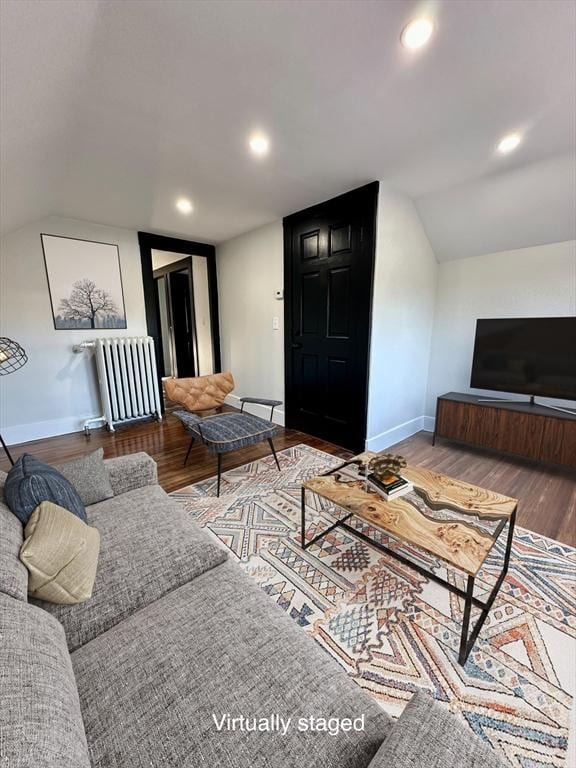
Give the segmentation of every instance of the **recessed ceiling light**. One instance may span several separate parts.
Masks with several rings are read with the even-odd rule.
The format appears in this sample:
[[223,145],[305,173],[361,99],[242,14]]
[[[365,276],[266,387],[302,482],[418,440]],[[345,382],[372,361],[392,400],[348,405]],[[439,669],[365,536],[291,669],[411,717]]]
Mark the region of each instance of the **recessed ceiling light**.
[[176,207],[181,213],[186,215],[191,213],[193,209],[192,202],[188,199],[183,197],[176,200]]
[[258,133],[252,135],[249,140],[249,145],[251,150],[253,154],[257,156],[262,157],[268,154],[269,148],[269,140],[264,134]]
[[511,152],[515,150],[519,145],[521,143],[522,137],[520,133],[512,133],[503,137],[499,143],[497,147],[498,152],[502,154],[506,154]]
[[429,18],[417,18],[408,23],[403,30],[401,34],[401,41],[404,47],[411,49],[417,49],[425,45],[429,40],[434,30],[434,24]]

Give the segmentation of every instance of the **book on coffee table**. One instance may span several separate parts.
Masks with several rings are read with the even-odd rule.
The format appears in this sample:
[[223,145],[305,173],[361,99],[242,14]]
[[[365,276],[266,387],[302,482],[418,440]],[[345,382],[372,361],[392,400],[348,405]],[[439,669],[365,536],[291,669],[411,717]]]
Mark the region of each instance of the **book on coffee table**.
[[368,483],[386,500],[389,500],[400,497],[412,491],[414,487],[412,483],[401,476],[393,473],[390,473],[382,477],[378,477],[372,473],[367,476]]

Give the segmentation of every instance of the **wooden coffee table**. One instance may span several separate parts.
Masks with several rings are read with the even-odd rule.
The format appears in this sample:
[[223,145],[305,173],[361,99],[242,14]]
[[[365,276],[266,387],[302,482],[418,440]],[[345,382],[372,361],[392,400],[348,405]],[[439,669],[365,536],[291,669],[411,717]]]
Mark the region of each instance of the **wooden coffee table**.
[[[464,665],[508,571],[518,500],[422,468],[409,466],[401,474],[413,483],[414,491],[396,500],[386,501],[376,492],[366,487],[365,467],[375,453],[365,452],[322,475],[309,479],[303,484],[301,494],[301,545],[305,550],[335,528],[340,527],[409,566],[462,597],[465,601],[458,663]],[[371,525],[385,531],[397,540],[417,547],[467,574],[467,589],[463,590],[369,537],[345,522],[354,515]],[[475,578],[507,523],[508,527],[507,543],[502,570],[487,600],[483,602],[474,596]],[[348,513],[312,539],[306,536],[306,491],[313,492],[337,505]],[[473,605],[482,610],[469,635],[471,609]]]

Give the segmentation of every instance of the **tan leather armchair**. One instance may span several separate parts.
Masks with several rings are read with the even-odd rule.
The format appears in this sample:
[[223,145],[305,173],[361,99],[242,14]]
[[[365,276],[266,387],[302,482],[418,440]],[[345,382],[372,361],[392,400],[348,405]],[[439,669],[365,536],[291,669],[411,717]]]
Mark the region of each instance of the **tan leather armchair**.
[[235,384],[232,372],[223,372],[204,376],[188,378],[170,378],[164,380],[164,388],[167,396],[170,400],[183,406],[188,412],[202,412],[221,407],[224,403],[226,396],[234,390]]

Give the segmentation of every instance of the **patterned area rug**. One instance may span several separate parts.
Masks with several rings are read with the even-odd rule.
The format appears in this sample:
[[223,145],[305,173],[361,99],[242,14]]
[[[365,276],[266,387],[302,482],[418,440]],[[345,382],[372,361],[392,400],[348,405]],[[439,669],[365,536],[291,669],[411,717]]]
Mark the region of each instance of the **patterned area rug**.
[[[509,764],[518,768],[573,767],[567,755],[568,732],[576,678],[576,550],[517,526],[509,572],[464,669],[457,662],[463,604],[459,597],[338,528],[304,552],[299,545],[301,481],[341,462],[337,458],[301,444],[278,454],[283,469],[279,474],[271,456],[228,472],[223,476],[222,497],[215,499],[215,478],[171,494],[197,522],[230,549],[246,571],[280,607],[338,661],[343,668],[393,716],[397,716],[416,690],[423,689],[463,717],[471,729],[494,747]],[[484,600],[500,572],[504,543],[498,542],[477,581],[477,596]],[[311,533],[318,532],[335,521],[329,504],[310,493],[306,519]],[[441,561],[404,546],[404,554],[465,589],[465,576],[447,569]],[[354,526],[390,547],[400,546],[380,531],[358,521]]]

